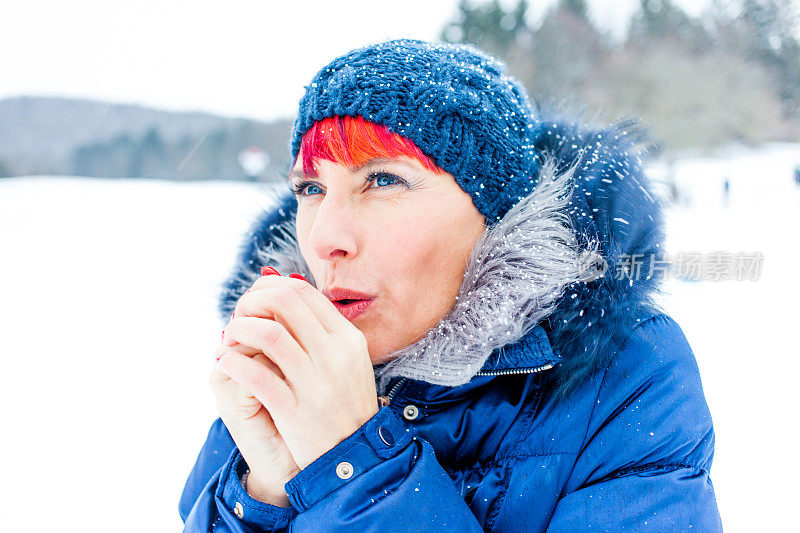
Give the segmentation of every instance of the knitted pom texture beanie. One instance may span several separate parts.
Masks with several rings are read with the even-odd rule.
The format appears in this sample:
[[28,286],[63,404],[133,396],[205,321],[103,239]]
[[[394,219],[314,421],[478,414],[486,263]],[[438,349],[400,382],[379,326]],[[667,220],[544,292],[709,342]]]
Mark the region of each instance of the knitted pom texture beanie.
[[484,216],[487,226],[493,226],[514,205],[533,190],[539,170],[539,158],[532,147],[544,128],[535,118],[524,88],[506,73],[507,67],[503,62],[469,45],[432,43],[418,40],[399,39],[359,48],[335,59],[320,70],[306,87],[291,131],[290,146],[293,161],[297,158],[303,135],[317,121],[334,116],[360,116],[410,140],[439,166],[453,176],[461,188],[471,196],[474,205]]

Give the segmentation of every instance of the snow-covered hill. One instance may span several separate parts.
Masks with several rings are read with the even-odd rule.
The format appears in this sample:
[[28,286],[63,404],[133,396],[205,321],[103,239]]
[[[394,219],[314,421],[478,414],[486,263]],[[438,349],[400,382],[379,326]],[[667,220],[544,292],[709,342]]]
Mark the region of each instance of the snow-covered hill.
[[[228,182],[173,182],[38,176],[0,180],[0,341],[5,362],[0,391],[4,417],[2,448],[4,479],[0,497],[6,506],[4,531],[52,531],[80,522],[87,531],[168,531],[182,528],[176,508],[184,482],[217,411],[206,381],[222,324],[215,311],[219,285],[233,264],[241,236],[258,210],[268,205],[262,187]],[[759,281],[669,281],[665,305],[684,330],[696,354],[717,433],[717,450],[712,475],[726,531],[782,530],[795,521],[793,513],[800,462],[795,452],[798,364],[796,308],[800,295],[792,275],[799,258],[796,214],[800,208],[800,188],[792,183],[791,168],[800,163],[800,145],[774,145],[758,150],[738,150],[719,159],[680,160],[673,170],[680,187],[690,192],[692,204],[668,211],[668,252],[761,252],[764,257]],[[731,182],[729,207],[721,206],[721,182],[726,175]],[[657,164],[650,171],[662,177],[668,170]]]

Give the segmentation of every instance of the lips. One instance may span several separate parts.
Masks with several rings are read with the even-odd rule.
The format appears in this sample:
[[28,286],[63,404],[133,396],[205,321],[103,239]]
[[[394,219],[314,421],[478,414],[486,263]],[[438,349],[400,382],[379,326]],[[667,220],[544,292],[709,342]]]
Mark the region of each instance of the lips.
[[341,303],[335,300],[333,304],[342,315],[347,319],[351,321],[363,314],[375,299],[369,300],[355,300],[348,304]]
[[335,287],[324,289],[322,291],[345,318],[352,320],[363,313],[370,305],[375,298],[375,296],[351,289]]
[[370,300],[374,298],[374,295],[367,294],[362,292],[351,289],[335,287],[322,289],[323,294],[331,301],[354,300]]

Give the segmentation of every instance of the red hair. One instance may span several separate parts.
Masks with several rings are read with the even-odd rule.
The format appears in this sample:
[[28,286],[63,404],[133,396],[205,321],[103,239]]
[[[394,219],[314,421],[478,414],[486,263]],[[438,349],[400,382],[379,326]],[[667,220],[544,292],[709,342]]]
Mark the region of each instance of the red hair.
[[313,159],[318,158],[328,160],[352,168],[366,163],[372,159],[383,157],[389,158],[405,156],[418,160],[424,167],[436,173],[446,172],[438,166],[411,141],[389,130],[383,125],[368,121],[359,116],[333,116],[314,123],[304,135],[301,144],[303,161],[302,166],[305,175],[314,175]]

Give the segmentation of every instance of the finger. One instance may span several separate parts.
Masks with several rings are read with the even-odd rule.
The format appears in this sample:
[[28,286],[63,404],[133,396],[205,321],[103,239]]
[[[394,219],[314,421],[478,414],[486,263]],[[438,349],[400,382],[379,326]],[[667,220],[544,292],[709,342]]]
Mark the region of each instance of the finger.
[[219,369],[246,389],[267,408],[270,413],[285,412],[294,405],[294,394],[284,381],[271,370],[254,359],[235,352],[226,352],[217,364]]
[[284,326],[277,321],[254,317],[238,317],[231,321],[225,333],[225,344],[233,341],[245,345],[256,348],[277,365],[291,386],[294,387],[303,382],[314,368],[308,355],[301,347]]
[[242,297],[243,297],[255,289],[252,287],[248,289],[247,289],[239,298],[236,303],[233,311],[230,318],[231,319],[237,316],[240,316],[240,304]]
[[231,379],[229,375],[226,374],[220,370],[215,366],[210,373],[209,378],[209,383],[213,391],[217,391],[220,386],[227,381]]
[[251,293],[261,289],[276,287],[290,287],[294,289],[317,317],[322,326],[330,333],[339,333],[349,331],[353,326],[336,308],[328,298],[307,281],[288,277],[270,275],[258,279],[253,285]]
[[[248,419],[257,415],[263,404],[244,387],[219,369],[214,368],[210,377],[212,382],[212,386],[220,416],[225,420],[227,416],[233,415],[240,419]],[[224,376],[224,379],[218,377],[218,375]]]
[[266,366],[270,370],[276,374],[279,378],[285,381],[286,377],[278,366],[271,360],[266,356],[262,353],[260,351],[257,355],[253,356],[254,360]]
[[[241,400],[241,398],[255,398],[252,394],[215,365],[212,370],[209,376],[210,386],[217,396],[223,396],[230,397]],[[285,377],[278,367],[261,353],[253,357],[253,359],[275,373],[281,380],[285,379]],[[222,388],[225,383],[226,387]]]
[[[273,267],[269,266],[265,266],[261,268],[261,275],[262,277],[274,275],[280,277],[280,273]],[[239,299],[237,302],[230,318],[234,318],[235,316],[239,316],[238,309],[239,311]],[[247,294],[254,290],[253,285],[242,294]],[[257,278],[256,281],[261,278]]]
[[235,343],[227,345],[224,343],[225,337],[223,333],[223,341],[216,348],[214,353],[215,361],[226,351],[235,350],[243,354],[243,355],[252,356],[262,353],[260,349],[242,344],[240,344],[233,340],[229,341]]
[[327,329],[323,327],[316,315],[299,294],[292,288],[283,286],[258,289],[240,298],[240,316],[258,317],[276,320],[289,332],[306,352],[310,355],[330,345],[330,336]]
[[[261,277],[265,276],[274,275],[280,276],[279,272],[272,267],[262,267],[261,272]],[[234,309],[229,320],[233,319],[237,316],[243,316],[243,315],[240,309],[241,296],[237,301],[235,305]],[[250,286],[242,295],[243,296],[249,293],[254,290],[254,286]],[[273,318],[274,320],[274,315],[269,313],[265,313],[265,318]],[[223,337],[224,335],[224,328],[223,330]]]
[[[231,351],[235,351],[249,357],[253,357],[254,359],[262,362],[274,370],[280,371],[276,365],[264,355],[260,348],[251,347],[237,342],[235,345],[231,346],[223,344],[219,344],[214,351],[214,362],[217,362],[225,352]],[[282,372],[281,375],[283,377]]]
[[[214,351],[215,363],[219,360],[224,353],[231,351],[235,351],[247,356],[253,356],[255,359],[263,362],[273,369],[277,368],[274,364],[265,357],[261,351],[244,345],[239,344],[234,347],[219,344]],[[215,366],[214,366],[209,376],[210,386],[214,389],[226,381],[230,380],[230,376],[222,372]]]

